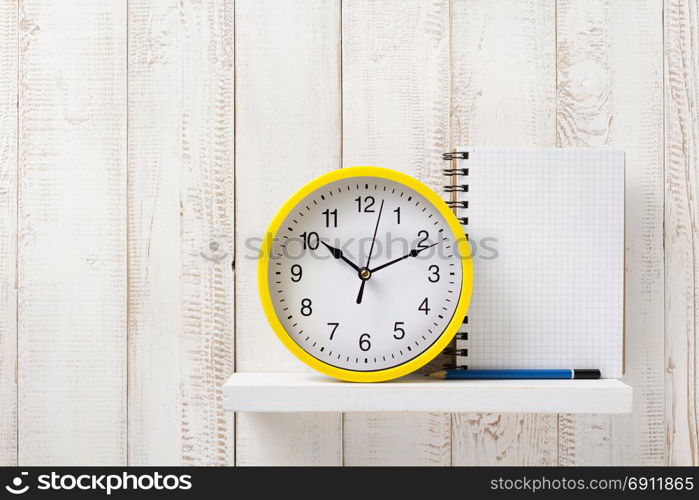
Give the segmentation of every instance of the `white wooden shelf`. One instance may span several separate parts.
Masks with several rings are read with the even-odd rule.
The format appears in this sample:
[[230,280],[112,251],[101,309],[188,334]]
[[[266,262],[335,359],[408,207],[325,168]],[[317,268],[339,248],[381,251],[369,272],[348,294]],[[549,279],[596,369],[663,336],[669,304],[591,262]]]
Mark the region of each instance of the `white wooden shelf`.
[[632,388],[616,379],[591,380],[492,380],[448,381],[413,375],[389,382],[377,383],[353,383],[337,381],[319,374],[299,373],[234,373],[224,386],[224,407],[227,411],[248,412],[461,412],[576,413],[614,414],[631,412]]

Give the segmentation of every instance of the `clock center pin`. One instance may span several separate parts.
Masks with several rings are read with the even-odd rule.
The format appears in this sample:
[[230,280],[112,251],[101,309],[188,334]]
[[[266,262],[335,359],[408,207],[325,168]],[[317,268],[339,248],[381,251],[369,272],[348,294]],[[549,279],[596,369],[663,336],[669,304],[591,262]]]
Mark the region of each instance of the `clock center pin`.
[[371,271],[367,268],[366,267],[360,269],[358,274],[359,274],[360,279],[364,280],[364,281],[368,280],[371,276]]

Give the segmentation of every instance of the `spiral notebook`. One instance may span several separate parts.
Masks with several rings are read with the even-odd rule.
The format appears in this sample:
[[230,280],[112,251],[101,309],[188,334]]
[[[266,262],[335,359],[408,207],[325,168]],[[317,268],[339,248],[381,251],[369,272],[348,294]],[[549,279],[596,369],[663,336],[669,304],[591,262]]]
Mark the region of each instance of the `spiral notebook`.
[[543,368],[598,368],[604,378],[619,378],[623,373],[624,325],[624,153],[620,151],[580,149],[507,149],[461,148],[443,156],[451,164],[446,168],[448,203],[457,213],[472,247],[474,276],[473,293],[467,317],[457,339],[457,366],[466,369]]

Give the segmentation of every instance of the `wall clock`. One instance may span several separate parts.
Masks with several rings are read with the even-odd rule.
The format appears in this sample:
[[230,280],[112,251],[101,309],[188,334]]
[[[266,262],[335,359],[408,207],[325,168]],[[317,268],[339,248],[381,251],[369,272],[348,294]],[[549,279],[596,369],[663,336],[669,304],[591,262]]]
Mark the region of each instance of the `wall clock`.
[[387,380],[410,373],[430,361],[450,343],[466,314],[471,294],[472,270],[468,243],[456,217],[435,192],[410,176],[392,170],[375,167],[353,167],[333,171],[310,182],[286,201],[274,218],[263,240],[258,270],[258,283],[264,311],[275,333],[287,348],[302,361],[324,374],[348,381],[371,382]]

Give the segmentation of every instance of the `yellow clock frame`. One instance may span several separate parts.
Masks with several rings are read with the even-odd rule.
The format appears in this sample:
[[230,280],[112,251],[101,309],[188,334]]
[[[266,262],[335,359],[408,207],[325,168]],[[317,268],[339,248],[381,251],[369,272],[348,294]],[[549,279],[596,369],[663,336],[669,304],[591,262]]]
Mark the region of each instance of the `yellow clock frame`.
[[[322,373],[338,379],[355,382],[378,382],[393,379],[413,372],[426,364],[434,358],[451,342],[463,321],[468,309],[472,290],[472,267],[470,248],[464,232],[454,213],[436,193],[421,182],[405,174],[385,168],[369,166],[360,166],[335,170],[320,176],[302,187],[284,203],[273,218],[263,239],[258,262],[258,287],[264,312],[274,332],[281,341],[296,357],[309,366]],[[273,306],[268,279],[268,269],[273,242],[281,225],[294,207],[303,199],[311,193],[326,185],[336,181],[357,177],[373,177],[390,180],[402,184],[420,194],[437,208],[446,221],[454,236],[462,263],[462,284],[460,297],[452,319],[440,337],[426,350],[414,358],[400,365],[386,369],[371,371],[354,371],[332,366],[310,355],[295,342],[283,326]]]

